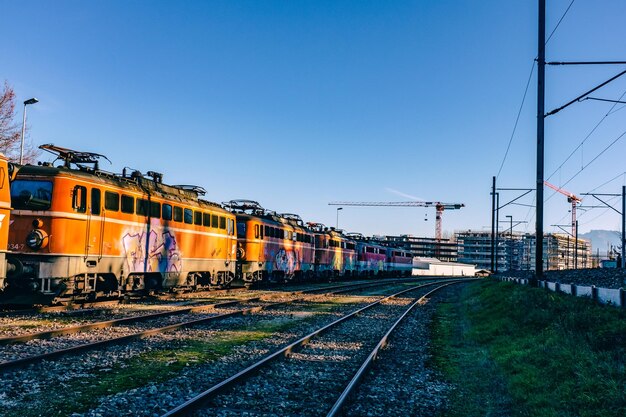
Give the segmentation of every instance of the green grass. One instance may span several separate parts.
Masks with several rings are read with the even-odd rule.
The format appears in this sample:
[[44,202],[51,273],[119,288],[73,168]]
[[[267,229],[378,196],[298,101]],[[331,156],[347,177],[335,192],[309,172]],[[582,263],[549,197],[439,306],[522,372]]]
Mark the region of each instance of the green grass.
[[172,341],[166,347],[147,352],[107,369],[100,369],[96,373],[68,381],[65,385],[52,388],[44,388],[42,392],[35,394],[7,410],[0,410],[0,415],[25,417],[38,416],[65,416],[77,412],[83,412],[97,405],[100,397],[151,384],[157,384],[176,377],[185,368],[210,362],[231,353],[234,348],[271,337],[277,333],[286,332],[300,323],[313,319],[317,316],[331,311],[339,306],[337,303],[325,303],[320,305],[314,304],[302,310],[315,314],[295,314],[290,317],[276,318],[261,321],[253,327],[224,330],[210,339],[183,339]]
[[490,280],[465,287],[461,294],[461,302],[454,304],[440,304],[433,327],[433,363],[456,388],[451,397],[447,416],[478,416],[491,415],[532,416],[626,416],[626,313],[615,308],[596,305],[590,301],[509,283],[499,283]]

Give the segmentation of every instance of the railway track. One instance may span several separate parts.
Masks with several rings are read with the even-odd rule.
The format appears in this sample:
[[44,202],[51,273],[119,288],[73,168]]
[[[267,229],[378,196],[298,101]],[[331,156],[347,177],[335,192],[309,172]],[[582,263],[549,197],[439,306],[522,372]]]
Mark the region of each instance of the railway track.
[[[219,413],[237,415],[249,413],[292,415],[319,415],[319,407],[328,404],[329,415],[337,415],[351,392],[356,386],[391,333],[415,306],[433,293],[447,286],[470,280],[449,280],[443,284],[436,282],[415,286],[385,297],[356,310],[269,354],[257,362],[216,384],[163,415],[163,417],[190,415],[215,415]],[[428,288],[437,285],[435,289],[413,299],[409,306],[397,297]],[[375,347],[369,355],[363,353],[371,346]],[[364,355],[366,360],[359,366],[359,361]],[[266,395],[269,386],[273,395]],[[328,400],[333,397],[337,400],[333,403]],[[382,332],[383,338],[375,342]],[[387,331],[381,330],[382,325]]]
[[[23,349],[4,349],[3,353],[7,359],[0,363],[0,372],[25,366],[34,363],[84,351],[102,348],[106,346],[125,343],[154,335],[179,329],[201,325],[213,321],[235,316],[253,313],[302,300],[298,296],[318,293],[335,295],[357,290],[408,281],[403,279],[333,286],[300,290],[290,293],[288,300],[274,301],[264,301],[257,297],[220,303],[215,303],[183,308],[171,311],[148,314],[120,319],[86,324],[47,331],[2,338],[0,344],[6,345],[19,344],[25,347],[25,342],[52,339],[58,341],[60,337],[89,331],[88,339],[98,339],[83,343],[77,338],[66,344],[63,340],[59,343],[42,343],[44,352],[32,354],[33,346],[27,346]],[[110,328],[115,327],[121,328],[120,335],[111,338],[107,332],[96,336],[93,331]],[[203,313],[198,317],[198,312],[209,309],[221,309],[230,307],[238,304],[253,304],[245,307],[225,312],[216,311]],[[176,321],[162,326],[162,319]],[[136,327],[128,329],[131,325]]]
[[[0,345],[24,342],[37,339],[43,339],[85,331],[144,321],[156,318],[165,317],[197,311],[213,306],[218,308],[234,304],[238,302],[255,301],[262,295],[271,296],[278,296],[282,294],[304,295],[308,294],[323,293],[334,290],[375,287],[387,283],[399,282],[393,279],[374,282],[360,282],[336,285],[296,288],[291,291],[279,293],[266,292],[256,296],[225,302],[208,301],[202,298],[185,298],[181,299],[175,298],[166,300],[176,300],[166,305],[149,304],[123,305],[128,309],[123,313],[128,313],[129,317],[105,320],[66,327],[54,328],[49,330],[26,333],[0,337]],[[63,316],[72,315],[76,312],[85,317],[90,314],[99,315],[102,311],[95,309],[84,309],[67,312],[58,307],[54,307],[52,311],[62,311]],[[158,311],[153,313],[141,314],[141,310],[132,310],[133,306],[149,307],[154,306]],[[176,309],[177,306],[187,306],[201,303],[207,304],[194,307]],[[13,331],[19,330],[19,326],[12,323]],[[35,319],[40,314],[47,314],[49,310],[44,313],[38,313],[34,315]],[[109,302],[97,305],[109,306]],[[108,316],[120,316],[119,312]]]
[[[215,296],[219,294],[224,295],[231,295],[255,291],[278,291],[297,292],[304,291],[298,288],[305,284],[305,292],[307,284],[293,283],[288,284],[268,285],[268,284],[251,289],[246,287],[219,288],[203,291],[189,292],[160,293],[144,296],[126,297],[118,299],[108,299],[92,301],[78,300],[67,300],[60,305],[48,306],[30,306],[7,303],[0,304],[0,318],[28,314],[62,313],[85,314],[101,308],[107,308],[126,305],[136,302],[143,302],[176,301],[191,300]],[[355,283],[349,283],[325,286],[318,289],[322,291],[326,288],[338,288],[344,285],[365,285],[367,281],[359,281]],[[368,281],[370,282],[381,282],[394,281],[401,278],[389,278],[384,280]]]

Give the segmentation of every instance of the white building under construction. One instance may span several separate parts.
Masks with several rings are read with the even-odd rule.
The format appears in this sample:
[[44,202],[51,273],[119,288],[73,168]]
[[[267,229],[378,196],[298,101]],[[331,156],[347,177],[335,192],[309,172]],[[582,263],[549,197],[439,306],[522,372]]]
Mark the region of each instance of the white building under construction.
[[[566,234],[553,234],[544,234],[544,241],[543,248],[544,270],[555,270],[585,268],[593,267],[591,253],[591,243],[583,239],[575,239]],[[499,233],[496,240],[494,271],[519,270],[535,270],[535,235],[518,233]],[[491,233],[486,231],[471,231],[459,232],[455,234],[458,246],[458,261],[476,265],[478,269],[491,269]]]

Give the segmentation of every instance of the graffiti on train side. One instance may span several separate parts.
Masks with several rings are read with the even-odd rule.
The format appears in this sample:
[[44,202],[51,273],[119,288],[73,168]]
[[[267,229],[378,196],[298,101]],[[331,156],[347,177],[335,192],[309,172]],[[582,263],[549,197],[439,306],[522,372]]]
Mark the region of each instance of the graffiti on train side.
[[127,232],[122,238],[122,243],[127,266],[130,272],[144,272],[144,267],[146,272],[179,272],[182,268],[182,256],[178,248],[176,238],[172,232],[168,231],[158,232],[152,229],[147,236],[147,232]]
[[281,248],[275,256],[275,269],[279,271],[283,271],[287,273],[294,273],[298,268],[298,258],[297,254],[293,251],[287,251]]

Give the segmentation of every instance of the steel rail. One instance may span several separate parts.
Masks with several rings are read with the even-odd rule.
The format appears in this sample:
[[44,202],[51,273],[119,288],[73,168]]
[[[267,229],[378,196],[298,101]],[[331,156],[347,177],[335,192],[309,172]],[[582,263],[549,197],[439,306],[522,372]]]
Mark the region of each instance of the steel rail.
[[127,335],[84,344],[19,359],[11,361],[0,362],[0,372],[10,369],[20,367],[43,360],[56,358],[71,353],[76,353],[82,351],[144,338],[157,334],[169,331],[201,324],[211,321],[238,315],[243,315],[258,312],[264,309],[294,302],[299,299],[292,300],[268,304],[269,305],[251,307],[194,320],[174,324],[158,328],[151,329]]
[[0,338],[0,345],[30,341],[36,339],[46,339],[54,336],[67,335],[94,329],[98,329],[145,321],[152,319],[178,315],[209,308],[217,308],[244,302],[251,302],[260,300],[260,296],[243,300],[235,300],[218,303],[207,304],[162,312],[145,314],[132,317],[123,318],[80,325],[39,332]]
[[439,284],[439,282],[432,282],[409,288],[388,296],[383,297],[376,301],[354,311],[326,325],[278,350],[266,356],[260,360],[190,399],[184,403],[162,415],[164,417],[184,416],[199,408],[210,399],[223,390],[243,380],[251,375],[265,365],[281,357],[285,357],[296,348],[304,345],[309,342],[312,338],[341,323],[349,319],[354,317],[360,313],[377,305],[388,299],[425,287]]
[[[283,301],[260,306],[256,306],[194,320],[177,323],[162,327],[146,330],[128,335],[92,342],[71,347],[31,356],[10,361],[0,362],[0,372],[25,366],[29,364],[44,360],[53,359],[68,354],[131,341],[148,337],[157,334],[169,331],[192,326],[216,320],[234,316],[255,313],[265,309],[292,303],[304,300],[301,298],[295,298],[291,300]],[[344,289],[337,292],[331,292],[331,294],[354,290],[355,288]],[[377,285],[389,284],[389,282],[382,282]],[[197,308],[207,308],[199,306]]]
[[390,335],[411,311],[420,303],[432,294],[448,286],[461,283],[464,283],[471,280],[461,282],[459,281],[446,283],[432,290],[413,302],[395,322],[381,339],[366,359],[342,393],[329,412],[328,412],[326,417],[334,417],[339,415],[347,399],[354,391],[373,363],[381,349],[387,345],[387,341]]
[[[145,321],[153,319],[189,313],[195,311],[213,307],[218,308],[240,303],[259,301],[261,296],[240,300],[235,300],[218,303],[214,303],[178,309],[164,312],[152,313],[125,318],[111,320],[67,327],[45,331],[5,337],[0,338],[0,345],[25,342],[37,339],[47,339],[55,336],[68,335],[89,330],[99,329]],[[385,282],[371,283],[364,283],[345,285],[338,285],[321,289],[317,288],[296,291],[291,293],[295,295],[300,294],[308,294],[318,291],[324,291],[336,289],[343,289],[333,293],[338,293],[350,291],[356,288],[367,288],[371,286],[378,286],[387,283],[397,281],[391,280]]]

